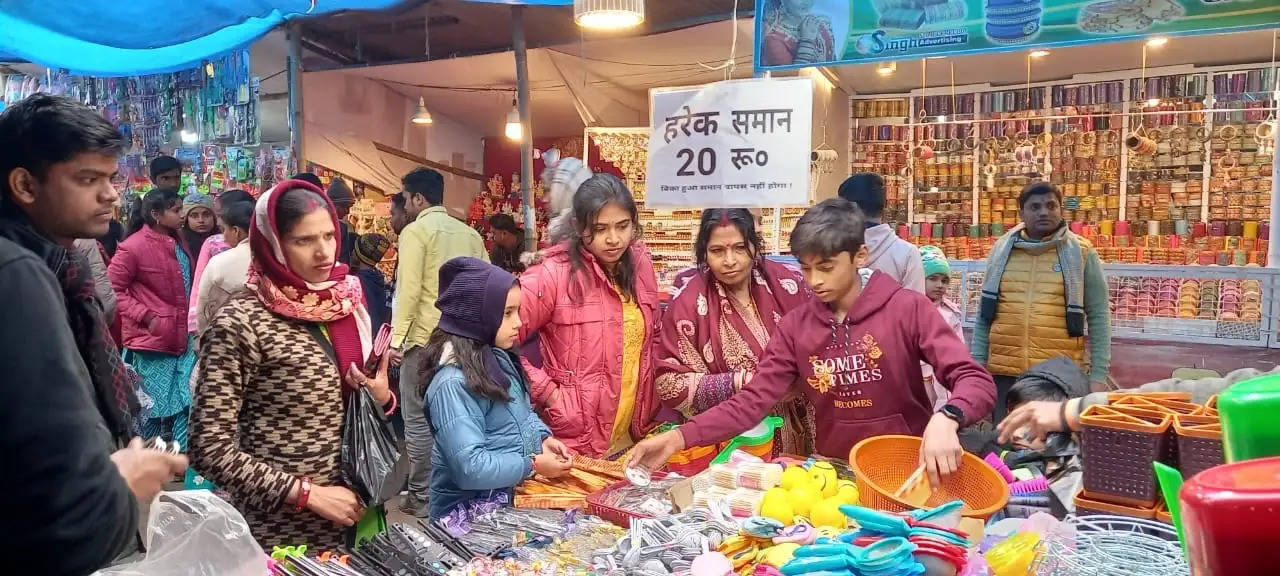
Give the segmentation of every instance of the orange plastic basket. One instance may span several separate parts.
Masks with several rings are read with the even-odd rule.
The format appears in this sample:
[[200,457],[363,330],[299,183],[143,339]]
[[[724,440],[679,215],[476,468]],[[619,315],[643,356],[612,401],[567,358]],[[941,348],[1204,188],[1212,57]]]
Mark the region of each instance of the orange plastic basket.
[[1096,405],[1088,408],[1080,415],[1082,460],[1084,465],[1082,483],[1091,495],[1114,502],[1142,508],[1154,506],[1160,496],[1151,462],[1158,461],[1175,466],[1177,461],[1177,441],[1172,436],[1172,414],[1167,411],[1147,409],[1131,405]]
[[1139,507],[1107,502],[1081,489],[1074,498],[1077,515],[1082,516],[1099,514],[1104,515],[1117,515],[1145,519],[1155,519],[1157,507]]
[[1173,414],[1195,415],[1203,413],[1204,406],[1187,401],[1156,397],[1147,397],[1140,395],[1128,395],[1110,404],[1114,406],[1129,405],[1144,408],[1169,412]]
[[[893,512],[906,512],[916,508],[909,503],[892,495],[918,468],[921,438],[912,436],[886,435],[868,438],[855,445],[850,452],[850,463],[858,485],[862,506]],[[933,491],[925,506],[933,507],[955,500],[963,501],[962,515],[985,520],[1005,507],[1010,497],[1009,486],[996,470],[975,455],[965,452],[959,470],[943,480],[940,488]]]
[[1185,478],[1189,478],[1205,470],[1225,463],[1221,424],[1218,415],[1176,415],[1174,421],[1174,427],[1179,457],[1178,466]]

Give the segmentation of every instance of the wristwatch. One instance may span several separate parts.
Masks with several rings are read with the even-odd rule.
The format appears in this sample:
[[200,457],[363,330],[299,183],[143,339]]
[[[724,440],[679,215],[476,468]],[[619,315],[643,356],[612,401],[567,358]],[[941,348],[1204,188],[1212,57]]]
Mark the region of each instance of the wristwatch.
[[955,421],[958,425],[963,426],[964,424],[965,418],[963,410],[951,404],[946,404],[939,409],[939,413]]

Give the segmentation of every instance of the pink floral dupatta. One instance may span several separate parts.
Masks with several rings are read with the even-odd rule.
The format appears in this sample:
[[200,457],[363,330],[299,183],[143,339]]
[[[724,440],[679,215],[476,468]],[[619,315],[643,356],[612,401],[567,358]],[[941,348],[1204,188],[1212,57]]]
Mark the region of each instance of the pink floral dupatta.
[[[762,357],[768,342],[786,313],[804,303],[811,295],[797,273],[781,264],[761,258],[754,267],[750,278],[751,307],[739,304],[705,267],[675,294],[662,319],[662,326],[656,343],[655,386],[661,401],[687,418],[726,400],[736,392],[735,375],[744,374],[740,381],[747,382]],[[813,437],[811,411],[801,396],[785,400],[774,410],[788,422],[782,434],[781,450],[802,454]]]

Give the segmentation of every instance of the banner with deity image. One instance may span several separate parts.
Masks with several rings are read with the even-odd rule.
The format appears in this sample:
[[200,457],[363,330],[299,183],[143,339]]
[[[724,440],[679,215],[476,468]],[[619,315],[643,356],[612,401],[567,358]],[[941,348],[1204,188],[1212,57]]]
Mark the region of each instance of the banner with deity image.
[[645,206],[682,208],[807,206],[812,123],[813,82],[806,78],[733,80],[695,87],[658,89],[651,93],[651,131],[649,146]]
[[1275,27],[1280,20],[1280,1],[1272,0],[757,0],[755,15],[756,31],[755,64],[758,69],[782,69],[1000,51],[1120,41],[1155,35],[1193,35]]

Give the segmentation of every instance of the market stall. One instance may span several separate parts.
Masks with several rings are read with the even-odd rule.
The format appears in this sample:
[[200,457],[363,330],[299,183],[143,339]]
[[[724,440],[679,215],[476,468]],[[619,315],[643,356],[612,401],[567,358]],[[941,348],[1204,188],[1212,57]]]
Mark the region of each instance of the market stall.
[[259,80],[250,74],[248,50],[237,50],[184,71],[150,75],[106,78],[74,75],[49,69],[0,76],[0,109],[37,92],[63,95],[92,106],[121,131],[130,144],[120,159],[120,175],[116,185],[122,190],[146,191],[150,186],[146,162],[161,154],[172,154],[191,169],[184,174],[184,189],[216,194],[231,188],[242,188],[257,194],[290,171],[291,159],[286,149],[262,144],[258,122]]
[[[1187,394],[1119,395],[1083,413],[1080,433],[1039,447],[983,456],[966,454],[958,471],[932,486],[917,467],[920,439],[906,436],[875,436],[856,444],[846,460],[776,454],[769,420],[725,445],[685,450],[673,456],[665,470],[651,472],[614,462],[575,458],[572,474],[554,480],[536,476],[517,487],[513,504],[492,503],[431,522],[396,524],[353,550],[309,551],[302,547],[277,548],[271,555],[274,575],[375,575],[387,570],[402,574],[510,575],[613,574],[724,576],[730,574],[975,575],[1191,574],[1180,537],[1185,517],[1211,526],[1226,520],[1224,498],[1243,498],[1255,504],[1275,501],[1280,495],[1256,479],[1277,472],[1276,448],[1265,444],[1272,431],[1255,416],[1278,401],[1273,393],[1257,395],[1275,382],[1264,376],[1198,405]],[[1231,554],[1189,542],[1185,552],[1197,566],[1218,566],[1211,574],[1258,574],[1258,553],[1230,543]],[[1224,441],[1222,431],[1232,425],[1237,436]],[[1226,496],[1247,484],[1247,495]],[[1186,489],[1172,484],[1185,475]],[[1245,571],[1221,572],[1226,565]]]

